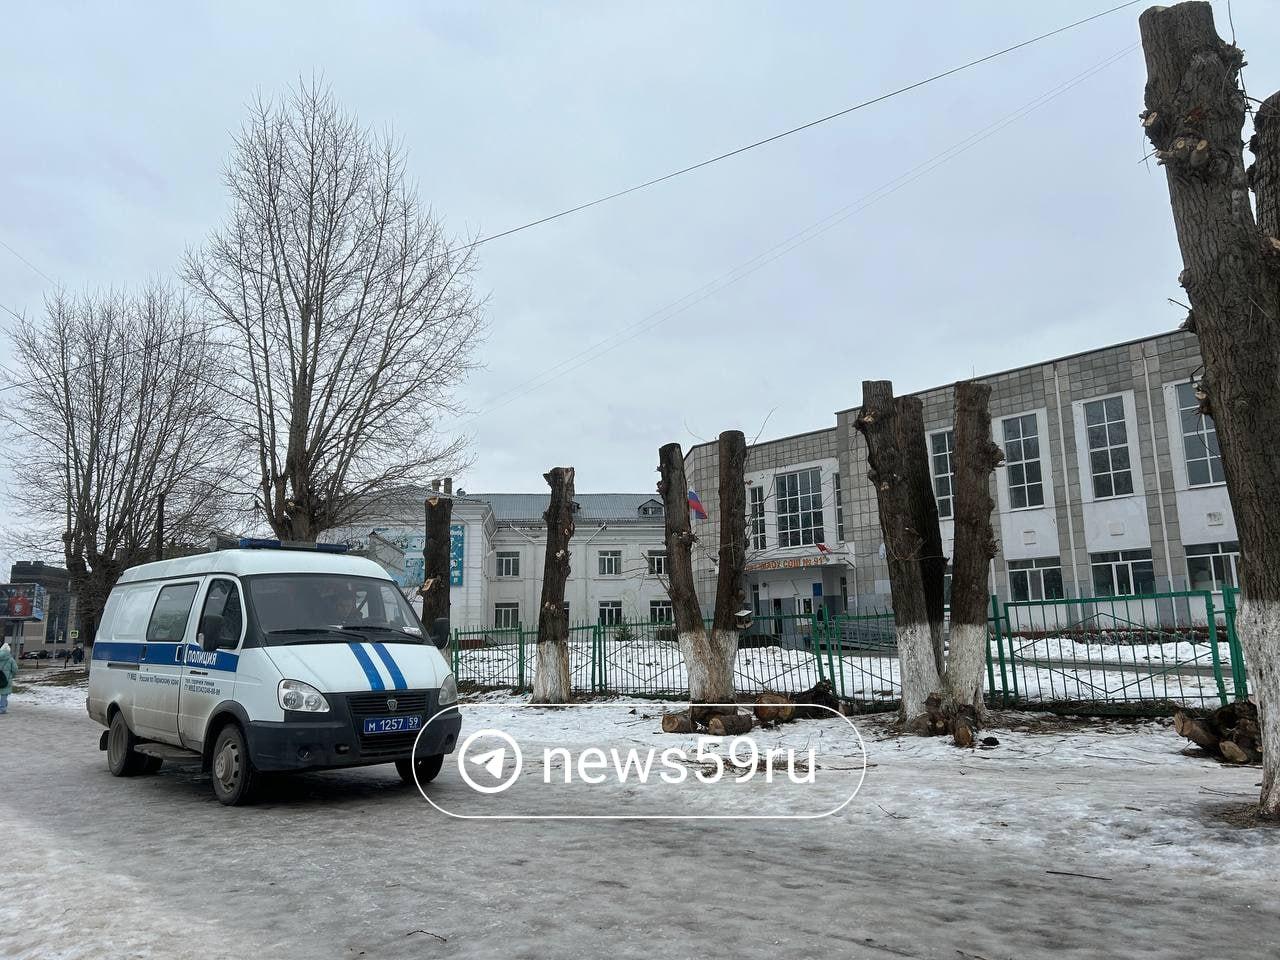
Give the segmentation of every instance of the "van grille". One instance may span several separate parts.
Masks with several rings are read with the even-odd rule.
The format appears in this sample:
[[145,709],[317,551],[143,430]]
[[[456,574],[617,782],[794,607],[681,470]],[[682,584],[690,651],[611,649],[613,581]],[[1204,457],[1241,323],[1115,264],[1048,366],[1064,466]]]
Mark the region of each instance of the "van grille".
[[[391,691],[348,694],[347,701],[355,733],[358,739],[362,758],[395,758],[409,756],[419,731],[365,735],[363,731],[362,718],[373,716],[421,715],[425,722],[433,712],[432,691]],[[395,709],[388,708],[388,700],[395,700]]]

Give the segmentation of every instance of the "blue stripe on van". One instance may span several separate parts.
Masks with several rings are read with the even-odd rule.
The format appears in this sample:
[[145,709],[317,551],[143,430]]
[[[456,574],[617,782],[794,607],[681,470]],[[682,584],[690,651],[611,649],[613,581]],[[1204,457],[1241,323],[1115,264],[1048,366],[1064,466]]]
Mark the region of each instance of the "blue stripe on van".
[[92,646],[92,660],[146,666],[180,666],[184,664],[190,667],[235,672],[238,666],[239,654],[225,649],[205,653],[198,645],[161,642],[115,641],[100,641]]
[[394,660],[390,652],[381,642],[371,642],[371,646],[379,656],[391,676],[395,690],[404,690],[408,687],[405,677]]
[[376,691],[386,690],[385,685],[372,660],[360,644],[356,642],[348,642],[349,647],[360,664],[370,684],[370,689]]

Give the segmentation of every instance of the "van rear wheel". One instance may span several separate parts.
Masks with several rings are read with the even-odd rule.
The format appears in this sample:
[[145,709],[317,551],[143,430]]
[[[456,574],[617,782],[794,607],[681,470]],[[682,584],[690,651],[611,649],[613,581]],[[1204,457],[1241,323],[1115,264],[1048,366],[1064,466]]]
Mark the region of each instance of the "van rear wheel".
[[143,772],[147,758],[135,751],[137,740],[129,729],[121,711],[117,711],[112,718],[109,727],[107,745],[107,760],[110,773],[117,777],[131,777]]
[[258,775],[251,762],[245,738],[238,725],[229,722],[218,734],[213,751],[211,767],[213,790],[218,800],[225,805],[234,806],[251,802],[257,782]]
[[[434,780],[440,772],[443,766],[444,754],[420,758],[416,762],[417,782],[425,784]],[[415,783],[414,772],[415,762],[411,757],[395,761],[396,770],[405,784],[413,785]]]

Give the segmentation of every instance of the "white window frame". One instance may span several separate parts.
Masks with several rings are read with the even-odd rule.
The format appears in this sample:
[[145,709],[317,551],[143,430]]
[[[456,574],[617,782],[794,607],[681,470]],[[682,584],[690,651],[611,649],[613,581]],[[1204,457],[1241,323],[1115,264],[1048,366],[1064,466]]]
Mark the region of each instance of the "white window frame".
[[1193,562],[1208,561],[1213,584],[1210,590],[1215,593],[1222,593],[1224,586],[1239,587],[1239,571],[1240,553],[1238,541],[1223,541],[1214,543],[1184,545],[1187,571],[1187,590],[1203,590],[1207,588],[1195,586],[1191,570]]
[[[819,466],[808,466],[792,470],[778,472],[773,479],[775,502],[777,539],[779,547],[797,547],[817,544],[825,541],[822,472]],[[779,491],[779,484],[786,488],[793,477],[795,481],[795,493]],[[802,492],[802,477],[808,489]],[[788,519],[784,531],[784,518]]]
[[598,575],[602,577],[620,577],[622,573],[622,551],[615,549],[597,551]]
[[[1218,447],[1216,427],[1212,419],[1199,412],[1199,400],[1193,395],[1197,385],[1188,381],[1173,384],[1173,397],[1178,417],[1177,432],[1181,439],[1181,450],[1188,488],[1200,488],[1224,485],[1225,481],[1220,448],[1214,454],[1213,449]],[[1192,479],[1192,462],[1205,464],[1209,474],[1209,480],[1197,482]],[[1205,452],[1204,456],[1192,457],[1188,445],[1189,441],[1199,443]],[[1194,415],[1195,427],[1192,431],[1187,430],[1187,414]],[[1185,392],[1190,394],[1189,399],[1183,397]],[[1217,476],[1215,480],[1215,464]]]
[[[494,629],[517,629],[521,626],[520,613],[520,604],[516,602],[496,602],[494,606],[494,616],[493,621]],[[503,622],[512,620],[511,613],[514,613],[514,622]]]
[[[1066,589],[1060,556],[1016,560],[1008,560],[1006,564],[1009,583],[1010,597],[1011,602],[1020,602],[1014,582],[1024,580],[1027,587],[1025,601],[1061,599],[1065,597]],[[1057,570],[1061,592],[1058,597],[1049,597],[1044,580],[1045,572]]]
[[750,485],[748,492],[749,515],[748,520],[749,549],[759,551],[767,548],[766,516],[765,505],[767,491],[760,483]]
[[[1083,449],[1081,464],[1082,481],[1090,500],[1095,502],[1122,498],[1141,494],[1140,463],[1136,446],[1136,418],[1133,414],[1131,391],[1108,394],[1079,402],[1081,435],[1080,442]],[[1089,425],[1089,408],[1101,404],[1104,418],[1101,423]],[[1093,459],[1094,453],[1106,453],[1107,471],[1094,472]],[[1095,447],[1090,436],[1091,429],[1104,429],[1104,445]],[[1127,473],[1129,490],[1116,493],[1116,478]],[[1109,401],[1119,401],[1121,417],[1117,420],[1107,408]],[[1098,493],[1098,479],[1106,477],[1111,492]],[[1122,428],[1124,435],[1123,440],[1117,441],[1114,436],[1116,425]],[[1115,462],[1120,451],[1124,453],[1125,466],[1117,467]]]
[[667,551],[664,549],[654,549],[647,551],[646,557],[648,572],[649,576],[665,576],[667,573]]
[[[1046,492],[1046,467],[1045,446],[1038,411],[1000,417],[1001,445],[1006,457],[1003,470],[1010,511],[1042,509],[1050,502]],[[1027,440],[1034,440],[1036,449],[1035,456],[1028,456],[1026,450]],[[1023,490],[1026,502],[1020,505],[1015,503],[1015,490]],[[1010,423],[1017,423],[1019,435],[1012,438],[1007,434]],[[1028,419],[1034,427],[1034,436],[1029,437],[1024,433]],[[1037,480],[1028,480],[1026,474],[1033,469],[1039,475]],[[1039,502],[1032,502],[1032,490],[1038,488]],[[1022,475],[1022,482],[1015,482],[1015,467]],[[1011,456],[1011,446],[1015,455]]]
[[[940,520],[952,519],[954,515],[954,428],[941,429],[927,433],[930,475]],[[939,472],[944,465],[945,471]]]
[[499,579],[515,579],[520,577],[520,551],[498,551],[495,558],[495,577]]
[[603,626],[615,626],[623,623],[622,600],[599,600],[598,605],[597,624]]
[[839,472],[834,472],[833,476],[834,498],[836,517],[836,526],[837,542],[841,543],[845,542],[845,528],[843,502],[841,486],[841,477]]
[[664,624],[674,623],[674,618],[673,605],[671,599],[651,599],[649,604],[650,610],[650,622],[657,624],[659,623]]
[[[1151,567],[1152,592],[1155,592],[1155,581],[1153,551],[1149,548],[1136,548],[1124,550],[1090,553],[1090,580],[1091,592],[1093,596],[1116,598],[1142,596],[1135,588],[1137,579],[1134,573],[1135,564],[1145,564]],[[1099,593],[1096,583],[1096,569],[1102,566],[1109,566],[1113,593],[1107,594]],[[1117,572],[1124,569],[1129,585],[1129,592],[1121,592],[1117,589],[1118,583]],[[1146,554],[1145,558],[1137,555]]]

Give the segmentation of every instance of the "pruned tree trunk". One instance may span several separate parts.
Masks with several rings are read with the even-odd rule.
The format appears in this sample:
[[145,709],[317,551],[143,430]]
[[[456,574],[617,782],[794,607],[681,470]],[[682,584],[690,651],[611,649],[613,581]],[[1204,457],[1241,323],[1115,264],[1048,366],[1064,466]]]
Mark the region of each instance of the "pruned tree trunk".
[[897,397],[895,403],[897,414],[896,430],[903,478],[911,497],[911,524],[921,538],[919,561],[924,599],[935,665],[939,675],[945,670],[944,651],[944,637],[946,602],[944,585],[948,559],[943,553],[938,511],[924,426],[922,401],[916,397]]
[[899,655],[902,693],[902,717],[909,722],[924,714],[927,697],[938,688],[939,676],[934,654],[920,560],[926,540],[914,523],[913,495],[899,446],[898,411],[890,381],[864,381],[862,387],[863,403],[855,424],[867,442],[869,468],[868,477],[876,491],[879,517],[889,571]]
[[[669,588],[677,634],[688,678],[691,705],[733,702],[732,656],[736,653],[736,630],[729,636],[717,635],[714,620],[712,630],[708,631],[704,623],[694,584],[692,554],[692,546],[697,538],[692,532],[689,519],[688,490],[681,447],[677,442],[660,447],[658,491],[664,503]],[[730,515],[725,513],[720,519],[723,549],[726,525],[733,526]],[[701,720],[706,711],[694,710],[694,720]],[[739,494],[739,503],[743,502],[744,494]]]
[[1260,814],[1280,819],[1280,509],[1280,445],[1274,441],[1280,418],[1280,190],[1276,97],[1272,97],[1259,112],[1251,186],[1257,199],[1257,222],[1250,204],[1242,141],[1246,102],[1238,81],[1243,52],[1218,37],[1210,4],[1198,2],[1150,8],[1139,17],[1148,75],[1142,121],[1158,162],[1165,166],[1174,221],[1185,266],[1180,278],[1192,306],[1186,326],[1198,336],[1204,363],[1200,408],[1214,419],[1242,555],[1243,600],[1237,621],[1252,688],[1259,704],[1263,765]]
[[990,520],[994,505],[990,493],[990,474],[1003,459],[1003,453],[992,440],[989,407],[990,385],[966,380],[955,384],[954,447],[952,456],[955,540],[952,580],[949,649],[944,677],[942,707],[945,716],[956,719],[961,708],[971,708],[977,716],[982,712],[981,686],[988,631],[989,565],[998,548]]
[[531,703],[568,703],[571,695],[568,642],[568,618],[564,603],[565,588],[570,572],[570,541],[574,532],[574,467],[556,467],[544,476],[551,489],[550,504],[544,516],[547,533],[547,540],[537,638],[537,658]]
[[422,621],[427,630],[432,630],[439,619],[450,619],[450,593],[451,547],[450,533],[452,502],[450,497],[433,496],[425,499],[424,577],[420,592],[422,599]]
[[718,440],[719,496],[719,540],[717,585],[711,635],[709,639],[711,669],[714,679],[709,685],[708,694],[720,698],[720,702],[732,702],[734,698],[733,670],[737,655],[739,631],[738,618],[746,603],[743,582],[747,548],[746,535],[746,500],[745,481],[746,441],[742,431],[730,430],[721,433]]

